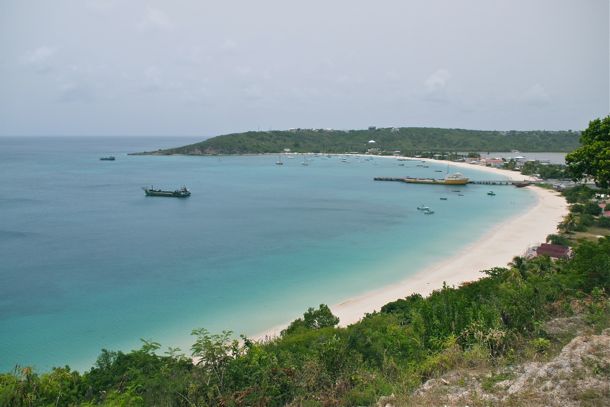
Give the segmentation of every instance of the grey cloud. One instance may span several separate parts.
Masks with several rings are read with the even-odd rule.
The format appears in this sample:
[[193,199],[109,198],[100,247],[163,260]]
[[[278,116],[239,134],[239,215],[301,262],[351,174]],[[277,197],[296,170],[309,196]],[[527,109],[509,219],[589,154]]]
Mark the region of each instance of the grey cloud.
[[[0,134],[124,134],[125,128],[136,134],[157,134],[160,128],[174,134],[212,135],[255,128],[268,120],[277,128],[304,127],[355,128],[378,124],[507,129],[560,128],[582,129],[591,118],[609,113],[608,1],[530,0],[388,0],[381,2],[350,0],[288,2],[281,0],[233,0],[229,2],[142,0],[52,0],[13,1],[0,12]],[[39,120],[23,120],[36,110]],[[214,114],[200,115],[200,110],[213,110]],[[149,112],[164,111],[164,117]],[[59,103],[70,102],[70,110]]]
[[221,43],[220,47],[222,50],[231,51],[237,49],[238,45],[235,41],[229,38],[227,38]]
[[94,101],[95,97],[93,90],[88,86],[82,83],[74,82],[69,82],[61,85],[58,100],[63,103],[88,103]]
[[250,84],[242,89],[242,93],[245,98],[252,101],[260,101],[264,99],[268,96],[260,85],[254,84]]
[[156,66],[149,66],[144,71],[141,84],[140,89],[146,93],[167,92],[173,92],[182,90],[184,86],[183,82],[166,74],[162,69]]
[[141,30],[145,31],[150,30],[170,30],[175,26],[165,13],[159,9],[151,7],[148,7],[145,12],[144,17],[138,22],[137,27]]
[[545,106],[551,103],[551,99],[544,87],[540,84],[536,83],[528,89],[521,95],[520,100],[530,105],[537,106]]
[[54,67],[53,64],[53,59],[58,50],[54,47],[44,45],[29,51],[25,53],[22,57],[22,63],[27,66],[31,68],[36,72],[41,73],[48,73],[52,71]]
[[445,69],[438,69],[427,78],[424,83],[426,89],[429,93],[433,93],[441,91],[445,89],[451,76],[450,72]]
[[422,97],[423,101],[438,103],[449,103],[451,102],[448,90],[448,85],[451,78],[451,73],[446,69],[438,69],[426,78],[424,82],[425,91]]
[[117,0],[87,0],[85,3],[87,8],[91,11],[97,13],[106,14],[113,10],[117,4]]

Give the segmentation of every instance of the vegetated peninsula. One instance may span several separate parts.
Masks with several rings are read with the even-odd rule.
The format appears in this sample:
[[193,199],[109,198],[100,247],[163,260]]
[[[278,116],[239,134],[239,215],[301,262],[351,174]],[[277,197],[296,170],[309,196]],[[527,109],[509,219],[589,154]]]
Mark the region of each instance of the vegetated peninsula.
[[397,128],[382,128],[370,127],[363,130],[301,129],[262,131],[253,131],[217,136],[195,144],[138,154],[161,155],[225,155],[279,153],[289,148],[292,152],[305,153],[341,153],[350,152],[363,153],[373,149],[380,154],[387,154],[396,151],[406,154],[424,151],[490,151],[501,152],[514,150],[532,152],[570,152],[579,146],[579,131],[490,131],[454,129],[407,127]]

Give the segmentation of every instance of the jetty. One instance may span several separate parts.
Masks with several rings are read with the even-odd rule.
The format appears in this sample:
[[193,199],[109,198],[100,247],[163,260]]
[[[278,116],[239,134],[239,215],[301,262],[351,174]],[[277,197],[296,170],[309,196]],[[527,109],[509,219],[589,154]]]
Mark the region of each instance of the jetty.
[[[502,180],[469,180],[466,184],[489,185],[499,186],[502,185],[512,185],[518,187],[523,187],[537,183],[533,181],[524,181]],[[388,181],[410,183],[408,177],[375,177],[374,180],[377,181]],[[435,183],[427,183],[430,185],[435,185]],[[438,183],[438,185],[444,185],[446,184]]]

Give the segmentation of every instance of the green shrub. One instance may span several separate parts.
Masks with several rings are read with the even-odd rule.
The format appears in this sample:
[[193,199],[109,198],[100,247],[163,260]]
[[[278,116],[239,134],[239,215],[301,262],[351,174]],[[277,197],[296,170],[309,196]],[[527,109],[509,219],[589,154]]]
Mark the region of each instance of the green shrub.
[[583,213],[585,209],[584,205],[580,204],[574,204],[570,206],[570,211],[573,213],[579,213],[579,214]]
[[536,353],[543,354],[547,352],[551,345],[551,341],[545,338],[537,338],[530,341],[531,346],[533,347]]
[[548,243],[565,246],[569,246],[570,244],[570,240],[566,237],[562,235],[552,234],[548,236],[547,237],[546,242]]
[[292,322],[289,327],[282,331],[282,335],[287,335],[303,329],[319,329],[336,326],[339,322],[339,318],[332,314],[328,306],[321,303],[318,309],[310,308],[304,313],[303,318],[300,318]]
[[595,224],[595,219],[592,215],[585,213],[583,213],[578,216],[576,220],[576,223],[574,229],[576,231],[585,232],[587,229]]
[[602,213],[602,209],[601,208],[597,203],[593,202],[590,202],[584,205],[584,213],[591,215],[596,216],[600,215]]
[[598,219],[598,226],[601,227],[606,228],[610,228],[610,217],[602,216]]
[[481,385],[484,390],[488,392],[492,391],[497,383],[507,380],[512,379],[513,375],[509,373],[501,373],[497,374],[492,374],[491,376],[485,377],[482,381]]
[[585,203],[595,196],[595,191],[585,185],[577,185],[577,186],[564,190],[563,195],[565,196],[568,203]]
[[340,405],[359,406],[363,406],[374,405],[381,396],[386,396],[392,394],[392,386],[384,378],[379,375],[370,375],[369,373],[367,380],[360,383],[346,393],[345,399],[346,403]]

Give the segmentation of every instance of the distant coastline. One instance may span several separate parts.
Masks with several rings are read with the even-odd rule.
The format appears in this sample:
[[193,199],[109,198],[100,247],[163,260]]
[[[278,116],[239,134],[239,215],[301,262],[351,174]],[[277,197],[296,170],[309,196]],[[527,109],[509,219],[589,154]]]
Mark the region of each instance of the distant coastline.
[[399,127],[377,128],[372,126],[368,129],[354,130],[312,129],[298,129],[263,131],[253,131],[221,135],[188,145],[145,152],[137,152],[132,155],[235,155],[290,152],[301,153],[341,154],[346,152],[359,153],[371,152],[375,154],[388,155],[397,152],[404,154],[414,154],[419,151],[438,152],[510,151],[549,152],[549,146],[554,146],[554,152],[570,152],[579,146],[580,133],[572,131],[546,131],[542,130],[524,131],[495,131],[410,127]]

